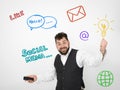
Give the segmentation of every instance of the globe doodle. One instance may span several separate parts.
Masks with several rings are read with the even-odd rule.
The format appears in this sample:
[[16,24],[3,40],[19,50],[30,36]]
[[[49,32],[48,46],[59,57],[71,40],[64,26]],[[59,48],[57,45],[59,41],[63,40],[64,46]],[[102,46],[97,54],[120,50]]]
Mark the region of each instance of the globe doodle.
[[112,85],[114,79],[113,74],[109,71],[108,71],[104,70],[106,71],[102,71],[98,74],[97,79],[97,81],[100,86],[107,87]]

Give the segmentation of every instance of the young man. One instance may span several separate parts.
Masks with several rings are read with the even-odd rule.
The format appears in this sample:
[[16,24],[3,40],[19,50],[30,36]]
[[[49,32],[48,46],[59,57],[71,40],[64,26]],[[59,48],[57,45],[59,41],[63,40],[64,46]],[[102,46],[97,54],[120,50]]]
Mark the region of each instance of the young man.
[[[55,76],[57,77],[57,81],[56,90],[83,90],[85,87],[83,79],[83,68],[85,64],[92,66],[99,64],[99,63],[103,61],[102,60],[104,56],[106,51],[107,41],[103,39],[102,40],[100,45],[100,49],[97,53],[97,55],[98,56],[94,57],[83,51],[77,50],[70,47],[70,43],[68,39],[67,34],[63,32],[58,33],[55,37],[55,41],[58,52],[59,50],[59,54],[57,54],[55,58],[54,65],[53,65],[54,67],[51,73],[47,75],[45,80],[52,80]],[[35,80],[26,80],[30,83],[34,83],[33,82],[37,81],[38,78],[37,75],[30,75],[27,77],[30,77],[34,79]]]

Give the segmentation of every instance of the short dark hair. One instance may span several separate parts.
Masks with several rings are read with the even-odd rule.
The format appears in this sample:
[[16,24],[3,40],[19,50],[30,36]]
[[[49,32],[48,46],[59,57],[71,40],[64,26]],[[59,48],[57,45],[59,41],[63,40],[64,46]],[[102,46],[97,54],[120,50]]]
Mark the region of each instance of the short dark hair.
[[62,39],[63,37],[67,38],[65,39],[68,40],[67,34],[63,32],[59,32],[61,33],[56,34],[55,39],[55,41],[58,40]]

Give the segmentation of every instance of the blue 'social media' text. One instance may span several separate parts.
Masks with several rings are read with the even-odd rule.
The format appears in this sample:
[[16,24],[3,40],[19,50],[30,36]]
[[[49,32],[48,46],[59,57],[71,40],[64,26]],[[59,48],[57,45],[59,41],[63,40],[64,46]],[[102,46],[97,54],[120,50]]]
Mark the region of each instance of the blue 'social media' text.
[[41,59],[52,57],[51,53],[50,55],[46,55],[43,53],[49,49],[44,45],[40,46],[30,49],[32,50],[22,49],[22,57],[24,57],[26,62],[27,63],[33,61],[35,61]]

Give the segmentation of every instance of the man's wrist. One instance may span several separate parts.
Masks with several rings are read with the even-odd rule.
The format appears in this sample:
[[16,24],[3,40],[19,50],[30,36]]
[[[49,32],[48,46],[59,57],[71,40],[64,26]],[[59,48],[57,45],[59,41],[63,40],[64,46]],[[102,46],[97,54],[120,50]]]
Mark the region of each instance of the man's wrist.
[[100,50],[103,56],[102,61],[104,58],[106,53],[106,49],[104,50]]

